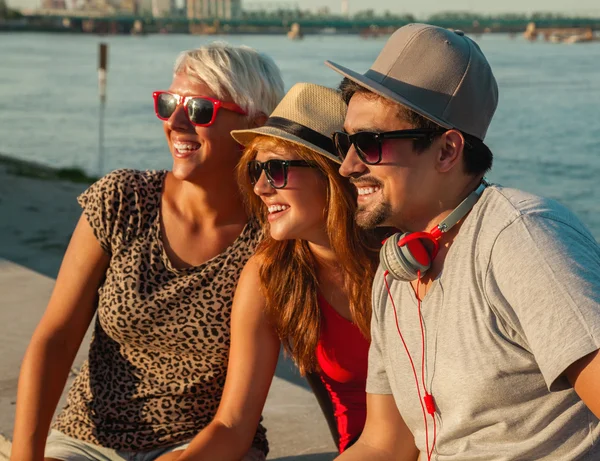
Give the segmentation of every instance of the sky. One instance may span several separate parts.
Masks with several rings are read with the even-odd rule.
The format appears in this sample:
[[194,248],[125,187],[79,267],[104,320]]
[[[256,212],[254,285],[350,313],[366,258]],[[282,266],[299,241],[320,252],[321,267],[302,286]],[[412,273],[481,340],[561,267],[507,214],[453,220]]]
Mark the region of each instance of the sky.
[[[418,19],[424,18],[433,13],[443,11],[469,11],[475,13],[489,14],[500,13],[530,13],[538,11],[562,13],[568,15],[580,15],[600,17],[600,0],[461,0],[423,0],[408,2],[396,0],[348,0],[351,15],[361,10],[372,9],[379,13],[389,10],[394,13],[409,13],[415,15]],[[340,13],[342,0],[242,0],[243,5],[259,4],[270,5],[275,3],[288,4],[296,4],[302,9],[315,10],[320,7],[326,6],[334,13]],[[41,0],[6,0],[10,6],[16,8],[31,8],[40,5]],[[183,3],[183,0],[179,0],[178,3]]]

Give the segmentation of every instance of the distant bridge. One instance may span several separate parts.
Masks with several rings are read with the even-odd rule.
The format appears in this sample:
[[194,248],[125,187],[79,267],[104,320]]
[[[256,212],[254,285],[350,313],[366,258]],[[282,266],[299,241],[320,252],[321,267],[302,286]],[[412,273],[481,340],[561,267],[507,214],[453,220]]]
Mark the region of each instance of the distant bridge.
[[[85,21],[93,21],[97,23],[108,23],[121,29],[129,30],[134,22],[140,22],[147,31],[167,28],[171,26],[181,30],[197,25],[210,26],[224,32],[233,32],[259,28],[271,29],[278,28],[289,29],[292,23],[298,23],[304,30],[335,29],[341,31],[358,31],[368,29],[372,30],[401,27],[408,22],[400,19],[380,17],[356,19],[340,17],[316,17],[302,18],[291,16],[279,18],[274,17],[233,19],[213,18],[190,19],[186,17],[153,17],[136,15],[118,14],[109,16],[101,12],[58,10],[38,10],[26,16],[30,23],[39,24],[51,22],[78,23]],[[530,21],[517,19],[512,20],[482,19],[477,21],[454,19],[446,21],[437,21],[433,24],[443,27],[461,29],[472,33],[495,32],[523,32]],[[542,19],[534,21],[538,28],[590,28],[595,31],[600,30],[600,18],[560,18],[556,19]]]

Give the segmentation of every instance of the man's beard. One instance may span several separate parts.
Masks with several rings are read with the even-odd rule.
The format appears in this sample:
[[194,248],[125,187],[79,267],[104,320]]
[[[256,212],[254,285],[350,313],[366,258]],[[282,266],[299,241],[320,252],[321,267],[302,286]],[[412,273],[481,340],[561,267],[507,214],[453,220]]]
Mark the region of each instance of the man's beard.
[[358,207],[355,213],[355,219],[358,226],[365,229],[370,229],[384,225],[391,216],[391,206],[387,203],[378,203],[373,210],[369,211],[364,207],[358,206]]

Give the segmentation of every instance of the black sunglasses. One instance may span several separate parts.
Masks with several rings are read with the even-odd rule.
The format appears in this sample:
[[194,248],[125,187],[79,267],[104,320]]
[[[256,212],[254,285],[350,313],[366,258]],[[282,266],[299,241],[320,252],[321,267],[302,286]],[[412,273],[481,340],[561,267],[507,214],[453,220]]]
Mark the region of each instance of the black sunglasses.
[[303,160],[286,160],[272,159],[265,162],[262,162],[255,160],[248,162],[248,172],[250,180],[253,185],[257,183],[264,169],[268,181],[271,186],[276,189],[280,189],[286,187],[288,178],[288,167],[316,167],[316,164]]
[[417,139],[432,138],[445,132],[447,130],[425,129],[411,129],[376,133],[378,132],[360,131],[351,135],[345,132],[337,131],[333,133],[333,141],[339,158],[343,161],[352,145],[354,146],[358,156],[363,163],[370,165],[374,165],[380,163],[382,159],[382,144],[384,139]]

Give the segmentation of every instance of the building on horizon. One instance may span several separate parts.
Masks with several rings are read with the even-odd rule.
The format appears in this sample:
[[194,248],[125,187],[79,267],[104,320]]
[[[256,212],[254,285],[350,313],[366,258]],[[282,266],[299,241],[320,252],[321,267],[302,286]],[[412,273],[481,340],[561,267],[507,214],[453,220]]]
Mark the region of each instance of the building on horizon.
[[139,13],[139,4],[138,0],[121,0],[120,9],[120,13],[130,14],[134,16],[138,15]]
[[174,2],[171,0],[120,0],[120,11],[128,14],[145,16],[162,17],[171,16],[173,11],[172,6]]
[[[116,14],[116,12],[120,10],[121,7],[119,3],[123,0],[70,0],[69,2],[73,10],[88,12],[96,14],[103,14],[107,15]],[[48,2],[53,2],[55,3],[60,0],[42,0],[42,4],[44,5]]]
[[172,12],[172,0],[152,0],[151,5],[151,11],[153,17],[159,17],[170,16]]
[[242,15],[242,9],[241,0],[186,0],[187,4],[187,17],[190,19],[239,19]]
[[67,9],[66,1],[64,0],[42,0],[42,8],[47,10],[54,9],[64,10]]
[[341,12],[342,16],[347,17],[349,16],[349,0],[342,0],[341,3]]

